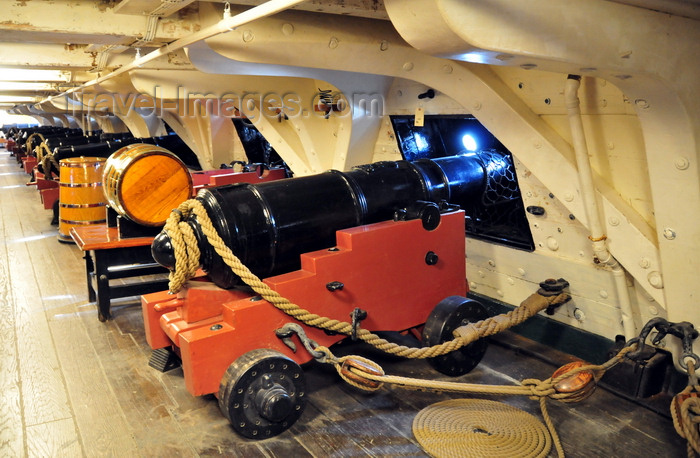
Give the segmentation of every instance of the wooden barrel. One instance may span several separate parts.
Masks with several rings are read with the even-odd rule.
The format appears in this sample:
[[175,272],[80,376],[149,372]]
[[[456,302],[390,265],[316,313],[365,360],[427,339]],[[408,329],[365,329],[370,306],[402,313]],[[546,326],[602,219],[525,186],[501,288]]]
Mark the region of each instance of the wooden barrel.
[[103,175],[104,193],[109,205],[118,213],[137,223],[148,226],[163,226],[172,210],[192,196],[192,178],[185,164],[176,156],[164,148],[155,145],[139,143],[126,146],[118,150],[107,159]]
[[81,225],[100,224],[106,222],[106,201],[102,187],[102,175],[105,162],[105,158],[95,157],[78,157],[60,160],[59,187],[59,231],[58,240],[64,242],[72,242],[70,235],[70,229],[74,226]]

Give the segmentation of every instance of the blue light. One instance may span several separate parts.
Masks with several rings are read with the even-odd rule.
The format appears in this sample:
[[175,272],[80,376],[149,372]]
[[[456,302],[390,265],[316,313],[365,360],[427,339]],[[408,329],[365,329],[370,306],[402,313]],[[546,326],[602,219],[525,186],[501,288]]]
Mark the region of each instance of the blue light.
[[477,144],[475,139],[469,134],[465,134],[462,138],[462,143],[464,147],[467,151],[469,151],[473,152],[477,150]]
[[414,135],[415,140],[417,149],[418,149],[418,152],[427,152],[429,149],[429,145],[425,137],[419,133],[416,132]]

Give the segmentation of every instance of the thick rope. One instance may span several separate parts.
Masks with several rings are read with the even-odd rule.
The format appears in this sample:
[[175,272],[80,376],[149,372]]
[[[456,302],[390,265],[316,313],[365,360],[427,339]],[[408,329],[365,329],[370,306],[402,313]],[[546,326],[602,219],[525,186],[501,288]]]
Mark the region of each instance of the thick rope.
[[450,399],[433,404],[421,410],[413,420],[412,431],[417,441],[430,456],[445,458],[449,457],[460,458],[504,457],[541,458],[548,456],[552,446],[552,439],[545,426],[534,415],[504,403],[488,400],[472,399]]
[[[672,401],[670,409],[672,416],[674,427],[679,436],[687,440],[687,453],[689,458],[695,457],[696,453],[700,456],[700,385],[692,384],[698,380],[694,378],[694,381],[690,381],[687,387],[682,391],[676,395]],[[688,365],[688,374],[694,374],[695,370],[694,363],[690,362]]]
[[37,160],[40,164],[41,163],[44,157],[52,154],[51,150],[47,147],[46,141],[43,141],[39,146],[36,151],[37,151]]
[[25,143],[25,150],[27,155],[30,155],[32,152],[31,147],[31,143],[34,137],[40,137],[41,141],[44,142],[45,138],[41,133],[37,132],[30,135]]
[[[368,359],[353,355],[344,356],[339,358],[335,357],[327,347],[317,347],[315,351],[321,351],[327,355],[326,362],[334,365],[340,377],[347,383],[359,389],[367,391],[375,391],[379,389],[386,383],[406,388],[425,390],[486,395],[523,395],[539,402],[543,418],[559,456],[564,457],[564,450],[547,408],[546,403],[547,398],[558,400],[562,402],[577,402],[586,398],[592,392],[584,385],[579,391],[569,392],[558,392],[555,387],[564,380],[573,377],[582,372],[592,372],[596,383],[607,370],[619,363],[627,354],[637,348],[637,344],[624,348],[615,356],[601,365],[584,365],[568,371],[554,378],[551,377],[545,380],[529,379],[522,380],[521,385],[490,385],[463,383],[435,380],[427,380],[396,376],[386,375],[381,367],[376,363]],[[353,360],[361,361],[367,369],[346,363]],[[368,380],[377,383],[373,385],[366,382]]]
[[60,173],[60,166],[52,153],[48,154],[42,158],[41,163],[44,173],[44,179],[49,180],[53,180],[53,170],[55,169],[57,173]]
[[[328,318],[311,312],[291,302],[272,289],[249,270],[232,252],[217,233],[203,205],[197,199],[189,199],[171,213],[164,227],[171,240],[175,257],[175,269],[170,272],[169,291],[174,294],[179,291],[188,279],[194,276],[199,266],[199,250],[194,236],[186,236],[187,231],[192,231],[184,220],[191,215],[195,215],[205,237],[219,255],[238,277],[258,294],[275,307],[306,325],[346,335],[352,334],[353,328],[351,323]],[[566,302],[570,297],[566,294],[549,297],[533,294],[518,307],[508,313],[474,323],[464,328],[464,332],[454,339],[435,346],[418,348],[402,346],[386,340],[362,328],[356,330],[357,337],[367,343],[387,353],[408,358],[430,358],[449,353],[465,346],[481,338],[493,335],[520,323],[550,306]]]

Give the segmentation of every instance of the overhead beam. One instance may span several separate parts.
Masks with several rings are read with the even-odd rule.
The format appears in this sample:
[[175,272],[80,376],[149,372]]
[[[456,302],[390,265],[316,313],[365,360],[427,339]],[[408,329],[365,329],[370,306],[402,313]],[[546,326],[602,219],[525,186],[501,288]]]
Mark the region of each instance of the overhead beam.
[[95,66],[96,53],[85,52],[85,46],[69,45],[56,43],[52,44],[34,43],[12,43],[0,45],[0,61],[3,67],[18,67],[40,69],[81,69],[86,70]]
[[[79,2],[63,0],[56,0],[51,2],[4,2],[2,17],[7,19],[0,20],[0,41],[20,43],[32,42],[70,44],[130,44],[144,37],[148,28],[148,16],[137,17],[115,13],[112,4],[107,2]],[[198,20],[195,14],[184,18],[172,17],[159,23],[152,41],[156,43],[170,42],[191,33],[199,28]]]
[[[384,0],[346,0],[342,1],[332,0],[308,0],[291,8],[293,10],[318,12],[322,13],[361,17],[376,19],[389,20],[388,15],[384,6]],[[230,2],[231,4],[251,6],[256,6],[264,2],[264,0],[235,0]],[[221,3],[225,2],[222,0],[206,0]]]
[[141,15],[163,17],[167,17],[177,12],[191,4],[195,0],[121,0],[116,6],[114,12],[120,14],[137,15]]

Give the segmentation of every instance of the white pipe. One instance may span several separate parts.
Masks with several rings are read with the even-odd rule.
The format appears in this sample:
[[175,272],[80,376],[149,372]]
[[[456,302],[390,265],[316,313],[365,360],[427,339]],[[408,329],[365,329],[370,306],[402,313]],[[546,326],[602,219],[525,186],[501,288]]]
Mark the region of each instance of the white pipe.
[[637,335],[632,314],[632,307],[624,269],[610,252],[607,246],[605,232],[600,216],[600,211],[594,184],[587,145],[583,128],[578,92],[580,85],[580,76],[574,75],[569,75],[565,87],[564,95],[576,159],[582,199],[589,225],[590,233],[595,259],[599,262],[611,268],[619,305],[622,333],[627,341]]
[[229,31],[235,28],[258,19],[263,18],[292,7],[303,2],[305,0],[270,0],[233,16],[224,13],[224,18],[217,23],[203,29],[191,35],[181,38],[137,59],[108,74],[89,81],[78,87],[69,90],[61,94],[50,97],[44,101],[49,101],[98,84],[139,67],[146,63],[195,43]]

